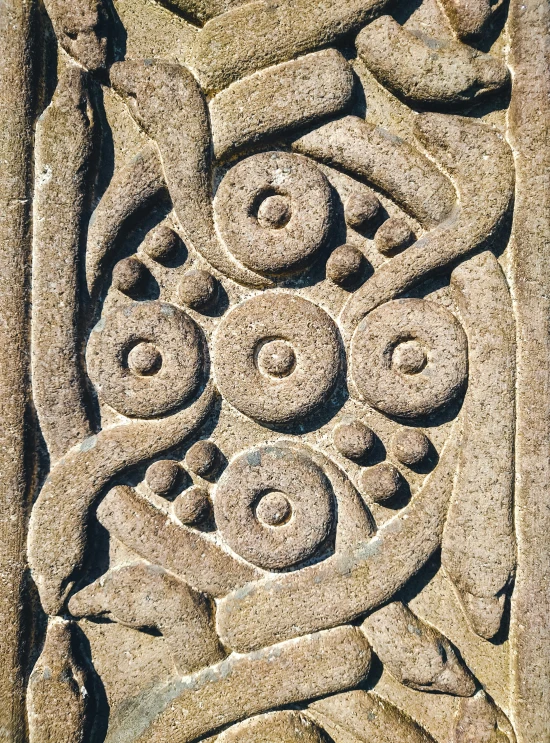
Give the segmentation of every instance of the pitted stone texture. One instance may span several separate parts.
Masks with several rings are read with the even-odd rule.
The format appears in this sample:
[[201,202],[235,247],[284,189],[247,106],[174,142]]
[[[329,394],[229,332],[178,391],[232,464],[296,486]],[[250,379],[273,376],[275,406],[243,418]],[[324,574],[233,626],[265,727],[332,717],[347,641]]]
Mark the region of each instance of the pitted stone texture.
[[152,259],[161,263],[169,259],[173,256],[177,249],[180,239],[176,232],[166,224],[161,224],[147,239],[143,247],[144,252]]
[[377,231],[375,237],[375,243],[378,250],[385,255],[389,255],[407,248],[414,240],[414,234],[406,221],[398,218],[389,218]]
[[366,456],[373,447],[375,443],[375,436],[372,430],[360,421],[356,420],[348,423],[341,423],[333,430],[333,441],[335,446],[342,455],[353,460],[360,460]]
[[184,304],[195,310],[203,310],[212,305],[216,298],[218,286],[216,280],[209,272],[198,269],[194,269],[185,273],[178,286],[178,298]]
[[[167,519],[166,514],[154,506],[145,498],[126,486],[117,486],[111,490],[99,506],[98,513],[99,521],[115,536],[138,555],[177,576],[197,591],[215,596],[225,595],[232,588],[240,586],[260,574],[251,566],[238,561],[203,534]],[[196,559],[197,554],[201,555],[200,563]]]
[[[53,99],[37,123],[33,217],[33,254],[34,276],[32,284],[32,370],[34,402],[50,457],[55,461],[81,439],[92,433],[93,427],[87,399],[86,382],[80,359],[80,339],[75,319],[82,320],[79,290],[79,268],[80,246],[85,219],[86,201],[89,195],[89,176],[94,147],[95,116],[91,104],[89,75],[70,63],[62,69]],[[72,137],[64,137],[69,129]]]
[[[113,257],[125,228],[143,209],[160,197],[166,187],[163,171],[157,148],[152,144],[148,144],[123,168],[115,173],[104,195],[90,219],[85,262],[87,287],[92,299],[96,298],[105,279],[105,271]],[[148,239],[144,246],[146,252],[151,243]]]
[[283,339],[269,341],[261,346],[257,354],[258,367],[262,373],[268,376],[275,377],[282,377],[287,376],[292,373],[296,362],[296,355],[290,344]]
[[[515,338],[511,302],[500,266],[492,254],[482,253],[459,267],[452,273],[452,283],[469,338],[470,352],[470,383],[465,402],[467,413],[465,424],[468,431],[475,431],[464,448],[456,485],[457,498],[450,507],[442,548],[442,562],[457,587],[466,614],[474,631],[484,637],[492,638],[499,632],[506,603],[507,587],[513,573],[516,561],[512,522],[513,479],[512,452],[514,445],[514,428],[515,376],[514,372]],[[494,401],[488,409],[485,403],[488,396]],[[486,492],[486,497],[479,501],[480,491]]]
[[[383,265],[349,300],[340,317],[341,322],[346,328],[354,328],[368,312],[414,286],[426,277],[450,267],[456,260],[463,259],[498,235],[511,205],[514,183],[514,175],[511,151],[501,133],[483,123],[463,117],[424,113],[415,118],[415,134],[432,156],[453,173],[461,200],[443,222],[407,249]],[[484,208],[479,208],[479,193],[485,193]]]
[[493,18],[502,7],[502,0],[493,3],[488,0],[442,0],[442,4],[448,16],[452,26],[456,34],[460,39],[476,41],[481,37],[490,25]]
[[148,275],[147,269],[139,259],[134,257],[129,257],[117,263],[113,270],[113,286],[123,293],[131,297],[138,298],[140,293],[144,288]]
[[288,196],[275,194],[267,197],[260,204],[258,208],[258,221],[263,228],[270,229],[279,229],[287,225],[292,215],[291,201]]
[[279,0],[274,4],[264,0],[257,1],[232,10],[208,22],[196,36],[191,52],[191,64],[196,71],[202,86],[209,91],[220,90],[235,81],[259,69],[294,58],[299,55],[335,41],[344,35],[360,28],[382,10],[386,4],[385,0],[325,0],[313,4],[308,0]]
[[209,105],[215,156],[221,157],[241,148],[300,127],[315,123],[344,109],[351,101],[353,86],[353,71],[342,55],[333,49],[328,49],[264,70],[233,84],[213,98]]
[[435,226],[449,215],[455,203],[456,193],[451,183],[430,160],[423,155],[415,146],[384,129],[355,116],[348,116],[319,127],[299,138],[292,145],[294,150],[345,171],[356,177],[366,180],[387,193],[406,211],[427,228]]
[[[324,175],[313,162],[302,156],[279,152],[267,152],[252,156],[240,162],[226,174],[216,194],[215,209],[219,230],[230,252],[245,265],[256,271],[271,274],[284,273],[305,266],[327,242],[332,216],[332,199],[329,183]],[[285,197],[288,201],[289,219],[279,226],[276,222],[271,225],[262,210],[262,203],[276,195]]]
[[206,517],[211,507],[208,491],[198,486],[193,486],[179,495],[174,502],[173,509],[174,514],[179,521],[183,524],[192,525],[198,523]]
[[[267,446],[243,452],[227,469],[217,486],[214,502],[216,522],[221,533],[234,551],[255,565],[270,570],[289,568],[311,556],[328,536],[332,525],[334,508],[330,483],[320,468],[305,456],[281,447]],[[271,511],[277,516],[277,507],[273,500],[274,493],[285,496],[289,504],[290,518],[272,518],[267,524],[264,517]],[[271,495],[271,503],[263,504]]]
[[225,654],[219,643],[213,624],[212,612],[208,600],[162,569],[142,563],[135,563],[111,570],[98,580],[74,595],[69,602],[69,610],[74,617],[106,617],[130,627],[156,629],[167,638],[178,669],[182,673],[189,673],[221,660]]
[[408,428],[410,429],[401,429],[393,435],[391,445],[394,456],[403,464],[410,466],[418,465],[425,460],[430,450],[430,441],[426,434],[417,429]]
[[277,743],[326,743],[327,739],[322,730],[317,727],[312,721],[300,713],[288,710],[290,711],[280,711],[254,717],[229,729],[221,734],[218,738],[219,743],[241,743],[245,741],[249,743],[266,743],[266,741],[277,741]]
[[202,440],[195,443],[187,452],[185,461],[190,470],[201,477],[207,478],[215,475],[221,463],[221,453],[217,446],[212,441],[206,440]]
[[367,501],[378,503],[385,503],[398,496],[403,489],[405,481],[399,470],[395,466],[388,462],[383,462],[371,468],[366,469],[361,473],[360,480],[360,486],[361,492]]
[[[156,140],[161,163],[161,186],[167,187],[186,243],[192,246],[214,267],[222,273],[246,284],[259,287],[267,285],[252,272],[240,265],[228,255],[216,234],[213,215],[211,171],[212,167],[211,136],[206,101],[195,79],[189,70],[180,65],[156,59],[119,61],[110,68],[110,79],[114,89],[127,100],[129,112],[140,127]],[[158,181],[154,176],[155,194],[158,195]]]
[[417,690],[439,692],[465,697],[472,696],[476,689],[474,678],[460,660],[450,642],[443,636],[416,616],[400,602],[392,602],[365,620],[362,627],[379,658],[392,675],[396,677],[400,682]]
[[324,727],[333,739],[361,743],[369,743],[374,740],[381,743],[393,743],[397,741],[405,743],[435,743],[434,739],[404,712],[376,694],[362,691],[353,691],[314,702],[308,710],[312,717]]
[[233,8],[245,4],[248,0],[161,0],[162,4],[178,11],[186,17],[190,17],[195,21],[202,24],[209,19],[228,11]]
[[106,33],[107,14],[102,0],[77,0],[77,2],[68,4],[62,0],[48,0],[45,4],[59,42],[68,53],[83,66],[91,70],[101,69],[105,66],[107,59],[108,40]]
[[[127,305],[109,315],[97,325],[91,336],[88,349],[88,367],[91,378],[96,382],[100,396],[121,413],[132,417],[149,418],[172,410],[189,399],[198,388],[204,365],[203,343],[201,331],[191,318],[173,305],[153,301]],[[158,350],[156,354],[151,354],[151,346]]]
[[[464,386],[467,376],[467,342],[465,334],[458,322],[450,312],[427,300],[403,299],[390,302],[373,311],[358,327],[353,337],[351,370],[353,380],[360,392],[371,405],[391,415],[406,418],[417,418],[436,411],[454,399]],[[422,349],[425,359],[425,365],[411,366],[409,344],[406,356],[394,357],[401,344],[416,341]]]
[[487,696],[485,692],[479,691],[473,698],[461,700],[456,716],[450,743],[469,743],[473,741],[481,741],[489,743],[515,743],[516,738],[511,725],[507,718]]
[[545,44],[550,10],[539,0],[419,0],[406,7],[380,0],[46,0],[4,0],[0,31],[3,65],[0,74],[0,350],[2,510],[0,517],[0,733],[11,743],[158,743],[436,743],[546,743],[550,703],[547,522],[548,454],[548,275],[547,266],[550,68]]
[[360,250],[352,245],[346,243],[333,251],[328,259],[326,269],[327,277],[336,284],[345,287],[350,286],[357,282],[360,277],[365,264],[365,260],[364,256]]
[[157,461],[149,466],[145,474],[145,480],[149,488],[156,494],[165,497],[171,494],[177,485],[181,477],[181,468],[177,461],[167,459]]
[[82,664],[75,658],[72,646],[73,640],[73,623],[56,618],[49,622],[42,652],[32,671],[27,692],[27,704],[29,728],[29,739],[32,743],[61,741],[68,743],[77,743],[93,729],[93,709],[92,686]]
[[[246,415],[266,423],[285,423],[299,419],[312,413],[329,398],[337,379],[341,361],[341,350],[335,325],[329,315],[312,303],[292,294],[271,292],[252,298],[232,310],[219,325],[214,341],[213,356],[215,378],[224,396],[229,402]],[[291,348],[296,360],[293,370],[285,376],[262,373],[257,361],[264,343],[283,339]]]
[[365,191],[350,194],[346,201],[345,206],[345,216],[347,224],[356,229],[363,229],[373,221],[378,216],[380,209],[380,202],[373,192]]
[[432,104],[467,102],[474,98],[502,88],[509,80],[509,73],[504,63],[456,41],[440,41],[419,32],[413,33],[405,29],[389,16],[383,16],[364,28],[357,38],[357,52],[379,81],[395,93],[412,102]]
[[[371,656],[370,646],[358,628],[343,626],[243,656],[233,655],[220,663],[191,676],[163,682],[158,688],[144,692],[131,708],[123,711],[106,739],[106,743],[118,743],[121,731],[129,729],[134,731],[136,743],[168,743],[173,739],[172,730],[177,729],[182,743],[190,743],[209,731],[266,711],[270,709],[333,693],[355,686],[365,678],[370,668]],[[298,667],[301,674],[293,675]]]
[[28,557],[34,580],[38,588],[42,604],[49,614],[56,615],[61,611],[82,567],[86,551],[85,533],[88,527],[90,509],[116,476],[155,456],[174,448],[199,429],[210,413],[215,399],[214,391],[209,384],[197,401],[175,414],[164,419],[131,421],[124,424],[111,426],[88,438],[68,452],[53,468],[34,505],[29,528]]

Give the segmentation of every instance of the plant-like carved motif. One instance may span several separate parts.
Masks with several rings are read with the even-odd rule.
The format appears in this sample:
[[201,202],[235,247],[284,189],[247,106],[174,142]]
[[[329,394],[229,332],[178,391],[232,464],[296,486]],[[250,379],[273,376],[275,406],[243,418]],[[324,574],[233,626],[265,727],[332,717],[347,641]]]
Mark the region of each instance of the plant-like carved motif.
[[[505,11],[480,0],[393,10],[382,0],[175,0],[128,9],[123,2],[47,0],[45,9],[57,40],[59,73],[52,96],[36,124],[33,221],[32,385],[47,471],[31,511],[27,555],[47,623],[43,648],[29,679],[26,705],[32,742],[189,743],[196,741],[321,741],[516,742],[506,681],[501,678],[516,564],[516,536],[513,517],[516,420],[516,327],[507,254],[515,184],[514,156],[505,136],[510,74],[503,46]],[[161,41],[170,28],[179,41],[177,51]]]

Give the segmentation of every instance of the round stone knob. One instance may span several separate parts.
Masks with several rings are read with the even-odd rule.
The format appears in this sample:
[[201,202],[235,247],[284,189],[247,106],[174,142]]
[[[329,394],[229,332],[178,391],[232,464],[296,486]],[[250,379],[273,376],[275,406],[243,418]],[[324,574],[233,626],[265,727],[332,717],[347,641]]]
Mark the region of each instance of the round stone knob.
[[421,430],[413,428],[405,428],[399,430],[393,435],[391,443],[392,451],[397,460],[408,466],[412,466],[420,464],[428,455],[430,447],[430,440]]
[[256,509],[256,514],[259,520],[269,526],[278,526],[286,522],[291,515],[292,509],[288,498],[281,492],[274,491],[268,493],[262,497]]
[[275,377],[283,377],[287,376],[293,371],[296,361],[295,353],[291,345],[283,340],[277,339],[264,344],[260,349],[258,353],[258,367],[262,373],[268,376]]
[[281,229],[289,222],[291,215],[291,203],[288,197],[280,195],[272,195],[264,199],[261,203],[258,210],[258,221],[262,227],[269,229]]
[[212,441],[206,440],[202,440],[195,443],[188,451],[185,460],[188,467],[192,472],[204,478],[207,478],[215,474],[221,462],[221,453],[217,446]]
[[385,503],[397,495],[401,490],[404,484],[403,478],[399,471],[391,463],[384,462],[365,470],[362,474],[360,480],[360,489],[366,498],[376,503]]
[[333,441],[335,446],[342,455],[352,460],[359,460],[364,458],[373,448],[375,441],[375,435],[373,431],[361,422],[357,420],[350,423],[342,423],[336,426],[333,433]]
[[365,260],[361,251],[355,247],[349,244],[345,244],[335,249],[330,256],[327,262],[326,269],[326,275],[332,282],[340,286],[348,286],[357,282],[361,275]]
[[145,476],[145,481],[149,488],[158,496],[166,497],[173,493],[180,480],[182,473],[180,465],[176,461],[167,459],[155,462],[148,467]]
[[150,376],[158,372],[162,365],[162,356],[160,352],[153,343],[143,342],[132,348],[128,355],[128,366],[131,371],[139,376]]
[[421,373],[427,362],[427,358],[425,350],[417,340],[411,340],[399,344],[394,350],[392,357],[392,365],[395,369],[403,374],[411,375]]

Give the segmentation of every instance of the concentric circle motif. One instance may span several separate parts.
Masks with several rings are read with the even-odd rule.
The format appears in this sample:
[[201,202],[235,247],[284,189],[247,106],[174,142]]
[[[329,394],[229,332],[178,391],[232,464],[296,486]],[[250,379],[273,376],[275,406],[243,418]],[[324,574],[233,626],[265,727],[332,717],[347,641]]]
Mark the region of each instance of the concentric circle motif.
[[204,344],[201,330],[192,319],[176,306],[158,301],[132,303],[109,313],[96,327],[90,337],[87,353],[88,372],[101,398],[119,412],[130,417],[149,418],[167,413],[182,404],[194,394],[201,380],[204,361]]
[[226,174],[217,191],[214,206],[219,231],[229,251],[248,268],[261,273],[275,274],[293,271],[306,265],[326,242],[329,235],[332,216],[332,202],[330,185],[321,170],[309,159],[300,155],[278,152],[268,152],[253,155],[240,162]]
[[[258,567],[270,570],[282,570],[293,566],[314,554],[330,533],[333,520],[334,505],[331,486],[322,469],[305,454],[293,451],[283,446],[265,446],[247,450],[231,462],[216,487],[214,503],[216,525],[227,543],[237,554]],[[279,501],[285,512],[280,514],[273,507]],[[267,513],[278,516],[264,520]]]
[[369,404],[389,415],[407,418],[416,418],[432,413],[448,403],[462,390],[467,378],[467,338],[459,322],[448,310],[430,301],[417,299],[403,299],[391,301],[374,310],[360,323],[353,336],[351,346],[351,376],[359,392]]
[[265,423],[287,423],[309,415],[328,399],[335,386],[341,364],[341,350],[336,326],[330,317],[315,304],[297,296],[274,292],[267,292],[248,300],[231,311],[221,322],[214,337],[213,352],[214,373],[217,385],[225,399],[245,415]]

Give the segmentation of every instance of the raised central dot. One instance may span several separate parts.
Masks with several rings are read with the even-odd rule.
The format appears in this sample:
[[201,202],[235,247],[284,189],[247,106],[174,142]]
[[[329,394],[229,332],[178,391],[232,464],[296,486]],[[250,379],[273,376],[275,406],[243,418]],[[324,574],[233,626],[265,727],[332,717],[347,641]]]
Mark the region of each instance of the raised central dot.
[[128,368],[138,376],[150,376],[156,374],[160,369],[162,365],[162,356],[160,352],[153,343],[143,342],[136,345],[130,352],[128,356]]
[[293,371],[296,361],[294,350],[285,340],[273,340],[262,346],[258,354],[258,366],[261,372],[269,376],[280,377],[288,376]]
[[414,339],[400,344],[395,348],[392,359],[393,367],[403,374],[412,375],[421,372],[427,363],[427,359],[425,351],[420,343]]
[[269,229],[281,229],[289,222],[291,215],[291,207],[289,198],[281,195],[272,195],[263,200],[258,209],[258,221],[262,227]]
[[256,514],[258,519],[269,526],[279,526],[286,522],[289,518],[292,511],[291,506],[287,498],[283,493],[276,491],[272,491],[263,496],[256,508]]

